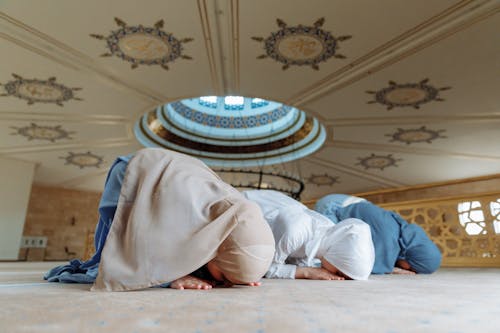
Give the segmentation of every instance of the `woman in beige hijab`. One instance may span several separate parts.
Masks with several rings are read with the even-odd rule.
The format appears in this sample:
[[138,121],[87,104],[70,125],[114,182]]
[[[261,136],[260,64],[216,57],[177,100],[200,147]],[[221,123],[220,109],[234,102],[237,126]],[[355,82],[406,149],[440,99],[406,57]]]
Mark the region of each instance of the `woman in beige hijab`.
[[158,148],[145,148],[133,155],[118,158],[109,173],[99,207],[100,218],[95,235],[96,254],[87,262],[72,260],[69,265],[55,267],[44,276],[50,282],[67,282],[94,283],[92,291],[120,291],[141,289],[154,286],[168,286],[179,289],[210,289],[213,284],[209,280],[221,281],[229,284],[260,285],[259,279],[266,273],[274,254],[274,239],[258,205],[249,201],[235,189],[221,180],[214,172],[199,160],[180,153]]

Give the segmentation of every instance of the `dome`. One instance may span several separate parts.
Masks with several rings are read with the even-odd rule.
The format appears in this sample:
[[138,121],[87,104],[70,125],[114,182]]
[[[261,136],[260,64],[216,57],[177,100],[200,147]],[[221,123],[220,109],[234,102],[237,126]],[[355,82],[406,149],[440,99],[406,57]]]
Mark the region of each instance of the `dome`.
[[141,116],[134,127],[135,134],[140,143],[147,147],[162,147],[195,156],[212,166],[235,167],[247,167],[267,165],[292,161],[310,154],[319,149],[326,139],[325,129],[317,119],[296,108],[272,101],[256,98],[237,96],[204,96],[196,98],[185,99],[163,105]]

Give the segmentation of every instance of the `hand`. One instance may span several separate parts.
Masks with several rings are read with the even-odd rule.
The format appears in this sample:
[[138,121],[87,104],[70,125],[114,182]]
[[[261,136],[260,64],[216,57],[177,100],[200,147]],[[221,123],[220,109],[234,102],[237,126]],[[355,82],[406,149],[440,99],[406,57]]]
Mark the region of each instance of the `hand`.
[[295,279],[301,279],[324,280],[345,280],[345,278],[332,273],[327,270],[323,268],[317,267],[297,267],[296,272]]
[[204,280],[188,275],[183,277],[173,281],[170,286],[170,288],[183,290],[184,289],[192,289],[205,290],[212,289],[212,284]]
[[261,286],[262,283],[260,282],[253,282],[245,284],[248,286],[254,286],[256,287]]
[[413,271],[397,267],[394,267],[394,271],[393,269],[392,274],[408,275],[412,275],[417,274]]

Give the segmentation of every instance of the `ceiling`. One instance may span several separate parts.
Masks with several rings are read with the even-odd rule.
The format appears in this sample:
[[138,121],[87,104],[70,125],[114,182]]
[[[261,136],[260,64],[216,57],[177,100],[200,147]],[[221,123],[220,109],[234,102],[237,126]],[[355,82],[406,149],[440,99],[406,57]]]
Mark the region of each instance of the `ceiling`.
[[[267,99],[295,107],[318,119],[326,130],[327,138],[321,149],[297,162],[306,187],[301,199],[314,199],[331,192],[352,193],[495,174],[500,172],[500,46],[498,36],[500,2],[491,0],[437,0],[433,1],[369,0],[342,1],[338,0],[212,0],[148,0],[25,1],[5,0],[0,5],[0,129],[0,157],[37,163],[34,183],[86,190],[101,191],[108,168],[116,156],[133,152],[141,147],[134,135],[134,124],[144,114],[166,103],[206,95],[239,95]],[[161,44],[151,34],[170,40],[170,44]],[[157,62],[155,54],[170,54]]]

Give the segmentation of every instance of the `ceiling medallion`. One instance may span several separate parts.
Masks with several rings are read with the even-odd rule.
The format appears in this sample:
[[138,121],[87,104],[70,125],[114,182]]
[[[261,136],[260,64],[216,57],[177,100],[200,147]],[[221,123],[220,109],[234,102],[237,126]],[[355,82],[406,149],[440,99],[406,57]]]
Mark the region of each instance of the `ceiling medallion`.
[[331,186],[340,182],[338,181],[339,177],[334,177],[329,175],[325,173],[324,175],[318,175],[312,174],[307,180],[308,183],[311,183],[317,186]]
[[432,130],[428,129],[424,126],[416,129],[404,129],[398,128],[396,132],[392,134],[388,134],[384,135],[392,138],[389,142],[399,141],[408,144],[422,142],[432,143],[432,141],[438,138],[446,138],[446,136],[441,136],[441,132],[443,132],[446,130]]
[[135,26],[129,26],[119,18],[115,18],[115,22],[121,28],[110,32],[112,33],[108,37],[96,34],[90,34],[90,36],[100,40],[106,40],[109,52],[100,55],[103,57],[109,57],[114,55],[124,60],[132,63],[131,67],[134,69],[141,65],[159,65],[166,70],[170,69],[166,63],[172,62],[179,57],[183,59],[193,59],[189,56],[182,54],[183,48],[182,43],[190,42],[194,38],[177,39],[171,34],[160,29],[165,25],[163,20],[156,22],[153,27],[145,27],[141,25]]
[[28,140],[46,140],[52,142],[62,139],[73,139],[69,136],[75,132],[70,132],[62,129],[60,125],[51,127],[52,126],[40,126],[32,122],[30,126],[20,127],[10,127],[18,132],[10,134],[12,135],[21,135],[28,138]]
[[378,103],[387,106],[387,110],[390,110],[395,107],[406,107],[411,106],[418,110],[422,104],[432,101],[445,101],[439,95],[440,91],[451,89],[451,87],[436,88],[428,84],[429,79],[426,78],[418,83],[414,83],[398,84],[393,81],[389,81],[389,86],[378,91],[366,91],[367,93],[375,95],[375,100],[367,102],[369,104]]
[[331,33],[320,28],[324,24],[325,18],[320,18],[311,26],[305,26],[301,25],[290,27],[281,19],[277,19],[277,24],[281,29],[275,32],[271,32],[270,36],[266,38],[260,37],[252,37],[253,41],[264,42],[264,49],[266,53],[257,57],[257,59],[263,59],[269,57],[283,64],[282,69],[286,70],[289,66],[294,65],[301,66],[305,65],[310,66],[317,71],[319,68],[318,64],[327,60],[332,57],[343,59],[347,58],[343,55],[336,53],[339,48],[338,42],[350,39],[353,36],[347,36],[333,37]]
[[77,153],[69,152],[69,156],[63,157],[59,157],[66,160],[66,165],[70,164],[78,166],[81,169],[85,167],[94,167],[99,168],[103,162],[103,157],[98,156],[93,154],[89,151],[86,153]]
[[51,76],[48,80],[29,79],[25,79],[18,75],[13,73],[12,76],[16,79],[3,84],[6,92],[5,94],[0,94],[0,96],[14,96],[28,101],[28,105],[34,104],[35,102],[46,103],[52,103],[62,106],[64,105],[61,103],[72,99],[81,101],[82,99],[74,96],[74,91],[81,90],[81,88],[69,88],[61,84],[55,82],[56,78]]
[[402,159],[397,159],[393,157],[392,158],[392,154],[387,155],[387,156],[371,154],[370,156],[362,158],[357,158],[361,161],[355,164],[357,165],[361,165],[366,169],[377,169],[384,170],[384,168],[388,167],[393,166],[397,167],[396,163],[398,162],[396,161],[402,161]]

